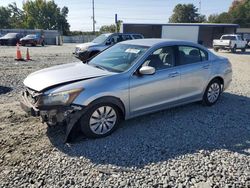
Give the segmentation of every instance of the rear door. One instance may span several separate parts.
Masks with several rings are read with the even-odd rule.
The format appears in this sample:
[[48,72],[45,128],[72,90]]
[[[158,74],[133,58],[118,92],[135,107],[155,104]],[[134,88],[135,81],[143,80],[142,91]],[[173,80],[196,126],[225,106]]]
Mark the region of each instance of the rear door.
[[208,79],[209,81],[211,67],[211,63],[208,59],[208,53],[205,51],[201,49],[195,47],[189,46],[177,46],[177,55],[178,53],[177,67],[179,67],[180,75],[181,79],[180,84],[180,88],[179,93],[180,99],[187,99],[189,98],[190,100],[201,97],[206,86]]

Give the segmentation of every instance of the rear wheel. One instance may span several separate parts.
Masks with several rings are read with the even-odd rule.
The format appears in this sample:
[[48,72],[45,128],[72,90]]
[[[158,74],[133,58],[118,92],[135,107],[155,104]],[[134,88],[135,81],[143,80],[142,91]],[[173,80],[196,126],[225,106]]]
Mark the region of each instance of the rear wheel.
[[82,131],[87,137],[92,138],[97,138],[104,137],[109,135],[117,128],[121,118],[119,111],[119,109],[114,105],[110,103],[100,103],[91,107],[86,113],[80,120],[81,128]]
[[203,99],[203,104],[208,105],[206,106],[211,106],[215,104],[218,100],[220,96],[222,89],[221,90],[222,86],[222,85],[219,79],[215,79],[211,81],[208,85],[204,94]]
[[231,48],[231,52],[234,53],[236,52],[237,46],[235,44],[233,48]]
[[214,51],[217,52],[220,50],[218,48],[214,48]]

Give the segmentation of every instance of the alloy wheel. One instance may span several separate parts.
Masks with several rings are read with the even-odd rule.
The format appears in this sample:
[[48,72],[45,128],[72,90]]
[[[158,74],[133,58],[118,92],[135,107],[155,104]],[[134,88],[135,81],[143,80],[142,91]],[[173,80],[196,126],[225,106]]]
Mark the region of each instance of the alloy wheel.
[[208,90],[207,97],[207,98],[210,103],[214,103],[218,98],[220,94],[220,86],[219,84],[215,82],[216,83],[211,84],[211,85]]
[[112,107],[108,106],[102,106],[98,108],[92,113],[92,114],[89,120],[89,125],[92,132],[96,134],[101,135],[105,134],[112,130],[112,129],[115,125],[117,120],[117,116],[116,112]]

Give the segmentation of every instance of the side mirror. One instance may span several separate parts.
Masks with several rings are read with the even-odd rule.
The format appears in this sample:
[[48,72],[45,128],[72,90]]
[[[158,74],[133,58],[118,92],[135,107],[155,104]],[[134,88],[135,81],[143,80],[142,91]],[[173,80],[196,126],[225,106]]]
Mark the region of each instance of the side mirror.
[[106,44],[107,45],[111,45],[111,41],[107,41]]
[[153,75],[155,72],[155,68],[150,66],[144,66],[139,69],[139,73],[143,75]]

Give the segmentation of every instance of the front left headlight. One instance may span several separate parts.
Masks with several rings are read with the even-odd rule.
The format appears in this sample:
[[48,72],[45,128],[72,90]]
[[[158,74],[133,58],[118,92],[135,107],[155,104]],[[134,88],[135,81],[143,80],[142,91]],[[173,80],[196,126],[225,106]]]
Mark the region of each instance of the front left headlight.
[[70,90],[57,93],[53,93],[48,95],[42,95],[38,103],[39,107],[41,105],[49,106],[54,105],[67,105],[71,104],[74,100],[80,93],[84,89],[73,89],[75,90]]
[[84,46],[79,48],[80,50],[78,51],[83,51],[81,52],[88,50],[88,47],[87,46]]

